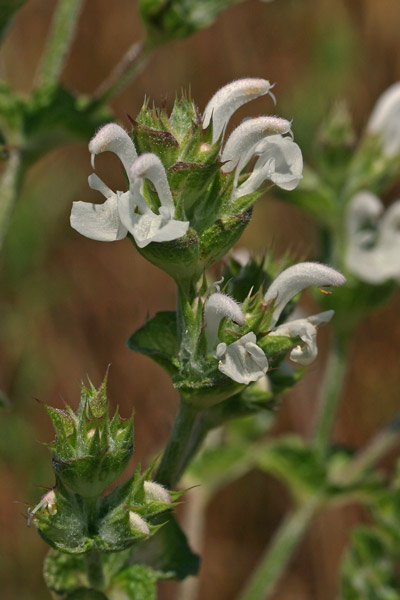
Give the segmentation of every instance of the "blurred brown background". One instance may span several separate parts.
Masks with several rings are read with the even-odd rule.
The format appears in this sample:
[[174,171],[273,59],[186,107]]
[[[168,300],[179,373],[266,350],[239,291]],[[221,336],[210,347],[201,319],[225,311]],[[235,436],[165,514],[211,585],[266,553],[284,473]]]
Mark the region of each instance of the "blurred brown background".
[[[178,400],[167,375],[147,358],[129,352],[124,341],[144,321],[146,314],[174,307],[174,287],[171,280],[136,254],[128,240],[110,244],[89,241],[70,229],[68,221],[72,200],[96,200],[96,193],[88,191],[86,180],[91,170],[87,146],[75,145],[55,151],[30,169],[1,260],[0,387],[8,392],[13,409],[0,415],[0,474],[2,485],[0,508],[0,576],[2,600],[30,600],[49,597],[41,577],[41,563],[47,549],[33,528],[27,529],[18,500],[36,503],[41,493],[33,486],[53,484],[47,451],[37,440],[50,441],[51,432],[48,420],[33,398],[61,406],[60,394],[75,406],[78,400],[80,382],[88,376],[98,385],[110,362],[109,396],[126,416],[134,405],[136,416],[136,448],[132,469],[140,460],[146,464],[167,438]],[[233,79],[250,75],[277,81],[278,115],[294,119],[295,138],[309,157],[316,127],[336,99],[346,97],[360,131],[377,96],[400,75],[399,0],[277,0],[271,4],[251,0],[226,11],[210,29],[160,49],[137,80],[112,103],[118,120],[128,127],[126,113],[136,115],[146,95],[171,106],[176,93],[189,87],[201,110],[215,90]],[[232,600],[291,502],[279,483],[255,471],[219,493],[207,509],[204,560],[200,576],[200,599]],[[338,441],[359,447],[399,409],[400,302],[398,297],[360,326],[335,435]],[[87,93],[94,91],[132,42],[141,38],[141,30],[136,8],[132,0],[91,0],[86,2],[72,51],[62,79],[65,86]],[[336,595],[338,561],[348,538],[349,528],[363,517],[357,506],[321,516],[312,526],[275,598],[329,600]],[[55,4],[54,0],[30,0],[20,13],[0,52],[0,75],[20,91],[29,91]],[[271,245],[279,256],[288,248],[301,257],[315,258],[316,238],[313,222],[294,208],[268,197],[258,202],[255,215],[240,244],[259,251]],[[275,433],[291,430],[307,435],[312,421],[324,352],[292,395],[286,398],[274,429]],[[100,156],[96,171],[114,189],[122,178],[116,157]],[[246,108],[238,117],[276,110],[265,97]],[[165,600],[177,597],[175,584],[163,584],[159,597]]]

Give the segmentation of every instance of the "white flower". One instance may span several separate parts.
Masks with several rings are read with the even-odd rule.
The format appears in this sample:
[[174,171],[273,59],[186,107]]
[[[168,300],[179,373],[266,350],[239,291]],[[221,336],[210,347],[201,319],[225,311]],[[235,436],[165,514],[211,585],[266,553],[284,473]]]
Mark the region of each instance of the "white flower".
[[[128,170],[131,183],[130,196],[121,197],[118,207],[120,220],[126,228],[133,236],[138,247],[142,248],[153,242],[162,242],[174,240],[185,235],[189,227],[189,222],[174,220],[175,212],[174,203],[164,167],[160,159],[155,154],[147,153],[137,158]],[[160,202],[160,206],[158,214],[151,210],[142,194],[143,179],[148,178],[156,189]]]
[[268,360],[263,351],[256,343],[256,335],[252,332],[248,333],[237,341],[228,346],[224,343],[218,344],[216,351],[216,357],[219,361],[218,366],[219,371],[238,383],[246,385],[259,379],[264,376],[268,369]]
[[129,511],[129,524],[134,533],[138,532],[147,536],[151,533],[148,525],[144,519],[138,514],[133,511]]
[[269,180],[285,190],[292,190],[296,188],[302,176],[303,166],[303,160],[301,151],[298,145],[289,137],[284,137],[281,135],[272,135],[267,137],[258,144],[254,150],[254,154],[259,156],[251,174],[246,181],[235,190],[234,195],[237,198],[250,194],[257,190],[265,180]]
[[[91,239],[108,242],[124,239],[127,234],[127,229],[121,222],[118,209],[120,198],[128,199],[131,193],[113,192],[97,175],[93,174],[89,176],[88,182],[90,187],[100,192],[107,200],[102,204],[96,204],[78,201],[73,203],[70,219],[71,226],[81,234]],[[110,123],[101,128],[89,143],[89,148],[92,158],[92,164],[94,168],[94,159],[97,154],[106,151],[114,152],[120,159],[127,173],[130,166],[137,156],[136,150],[133,142],[125,130],[116,124]]]
[[232,82],[226,85],[216,92],[207,105],[204,111],[203,118],[203,129],[207,128],[212,120],[213,130],[212,143],[214,144],[224,133],[227,125],[231,117],[241,106],[250,101],[263,95],[268,94],[275,100],[274,96],[271,91],[273,87],[269,81],[262,79],[248,78]]
[[383,149],[387,156],[391,157],[400,152],[400,82],[397,82],[388,88],[379,98],[372,112],[367,125],[367,131],[374,135],[380,135],[383,146]]
[[56,496],[54,491],[51,490],[45,494],[37,505],[32,510],[28,509],[28,525],[29,527],[33,517],[38,511],[42,512],[45,510],[47,510],[49,514],[53,516],[57,513]]
[[313,362],[317,356],[318,352],[316,337],[317,335],[317,326],[330,321],[334,314],[334,310],[329,310],[306,318],[298,319],[286,322],[273,330],[269,335],[274,336],[287,336],[292,338],[299,337],[303,341],[290,352],[290,359],[301,365],[306,366]]
[[154,501],[159,502],[170,504],[171,502],[171,498],[169,492],[161,485],[153,481],[148,480],[144,482],[145,501],[150,502]]
[[241,309],[235,300],[224,294],[218,292],[210,295],[205,305],[204,317],[206,334],[209,348],[214,348],[218,338],[218,331],[221,320],[225,317],[229,318],[234,322],[241,326],[245,324],[245,319]]
[[332,268],[322,264],[314,262],[303,262],[292,266],[284,270],[272,283],[264,297],[265,302],[269,303],[273,302],[274,309],[272,317],[271,326],[273,328],[277,322],[286,304],[298,293],[308,287],[315,285],[320,287],[329,286],[341,286],[346,282],[346,278],[339,272]]
[[[94,157],[101,152],[110,151],[118,155],[130,180],[130,190],[124,193],[120,191],[114,192],[96,175],[92,174],[88,181],[91,188],[99,191],[107,199],[102,205],[83,202],[73,202],[70,221],[72,227],[85,236],[98,241],[114,241],[124,239],[130,231],[139,247],[143,248],[152,242],[170,241],[182,237],[188,231],[189,223],[175,220],[175,207],[165,170],[159,158],[153,154],[144,154],[138,157],[134,144],[127,133],[118,125],[112,123],[101,128],[91,141],[89,147],[92,157],[92,163],[94,167]],[[158,214],[153,212],[147,204],[142,192],[144,178],[150,179],[156,190],[160,201]]]
[[264,116],[246,120],[234,130],[228,139],[221,155],[221,161],[223,162],[222,171],[226,173],[233,171],[236,167],[236,179],[254,154],[257,146],[266,136],[280,134],[291,133],[291,123],[285,119],[272,116]]
[[384,212],[384,206],[378,197],[367,191],[361,191],[355,195],[349,203],[346,220],[347,238],[347,247],[345,259],[348,268],[360,279],[372,284],[380,284],[390,279],[394,279],[400,282],[400,200],[396,201]]

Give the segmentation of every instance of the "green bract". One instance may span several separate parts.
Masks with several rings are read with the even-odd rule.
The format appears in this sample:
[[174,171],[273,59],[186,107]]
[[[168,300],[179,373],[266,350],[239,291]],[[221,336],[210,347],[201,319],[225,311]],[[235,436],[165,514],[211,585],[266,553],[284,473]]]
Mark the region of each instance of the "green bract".
[[119,415],[117,411],[112,419],[109,419],[105,380],[97,391],[91,383],[89,388],[82,387],[80,406],[75,414],[68,405],[65,410],[46,407],[56,432],[56,440],[49,445],[52,452],[52,459],[54,471],[63,484],[75,493],[85,497],[96,497],[123,472],[133,452],[133,418],[124,421]]

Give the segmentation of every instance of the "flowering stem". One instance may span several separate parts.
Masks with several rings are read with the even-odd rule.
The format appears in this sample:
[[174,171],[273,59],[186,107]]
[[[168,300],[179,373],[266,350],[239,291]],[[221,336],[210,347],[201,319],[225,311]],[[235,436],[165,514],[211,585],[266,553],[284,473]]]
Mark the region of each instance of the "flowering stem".
[[173,488],[177,484],[185,466],[185,459],[186,453],[191,441],[191,436],[196,420],[198,409],[188,403],[181,401],[168,443],[163,455],[155,478],[157,482],[169,488]]
[[2,174],[2,177],[0,183],[0,248],[2,245],[6,234],[17,197],[21,186],[23,174],[23,163],[21,155],[19,151],[15,150],[16,151],[11,151],[9,159],[6,167]]
[[37,87],[45,88],[55,86],[58,81],[76,31],[76,26],[80,12],[83,0],[59,0],[59,1],[54,13],[51,29],[47,43],[42,56],[36,78],[36,83]]
[[320,505],[320,498],[311,498],[311,499],[293,510],[285,518],[265,552],[255,572],[239,598],[239,600],[267,600],[275,590],[276,586],[290,559],[301,540],[308,526],[315,515]]
[[100,590],[104,589],[105,583],[103,570],[102,557],[99,551],[93,551],[84,555],[86,572],[88,580],[90,587],[95,589]]
[[329,446],[331,436],[335,421],[338,405],[341,395],[347,369],[347,349],[348,345],[344,336],[337,333],[332,343],[323,383],[314,430],[314,446],[321,455],[325,454]]
[[364,472],[370,468],[374,467],[382,457],[392,450],[400,441],[400,415],[397,415],[385,428],[377,433],[369,442],[366,447],[362,449],[357,453],[352,461],[344,468],[340,474],[340,483],[349,484],[360,476]]
[[121,92],[142,70],[150,57],[151,51],[145,46],[144,42],[140,41],[133,44],[102,84],[98,87],[92,98],[99,104],[106,104],[115,96]]

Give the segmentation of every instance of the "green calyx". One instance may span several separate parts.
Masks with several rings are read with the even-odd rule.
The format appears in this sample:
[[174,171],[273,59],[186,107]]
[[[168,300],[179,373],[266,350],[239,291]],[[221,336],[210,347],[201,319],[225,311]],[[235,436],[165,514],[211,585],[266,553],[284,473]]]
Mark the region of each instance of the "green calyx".
[[[190,98],[184,96],[176,99],[170,116],[163,108],[150,107],[147,100],[136,119],[132,121],[132,138],[139,155],[150,153],[156,154],[164,166],[175,207],[175,216],[177,220],[191,223],[185,236],[167,242],[151,243],[142,248],[137,247],[138,251],[148,260],[171,275],[180,286],[193,287],[200,278],[205,269],[223,257],[239,238],[250,220],[252,207],[261,191],[238,199],[234,199],[234,173],[222,173],[220,160],[221,140],[212,145],[211,134],[212,126],[204,129],[198,108]],[[142,193],[151,210],[157,214],[160,206],[160,200],[154,187],[147,178],[143,184]]]
[[133,451],[133,417],[127,420],[122,419],[117,410],[114,416],[110,420],[106,390],[106,378],[98,390],[90,383],[89,389],[83,385],[80,404],[76,414],[68,405],[65,410],[55,409],[46,405],[46,410],[52,421],[56,434],[55,441],[49,444],[52,454],[52,462],[55,473],[66,487],[85,498],[91,498],[96,497],[123,472],[128,463]]

